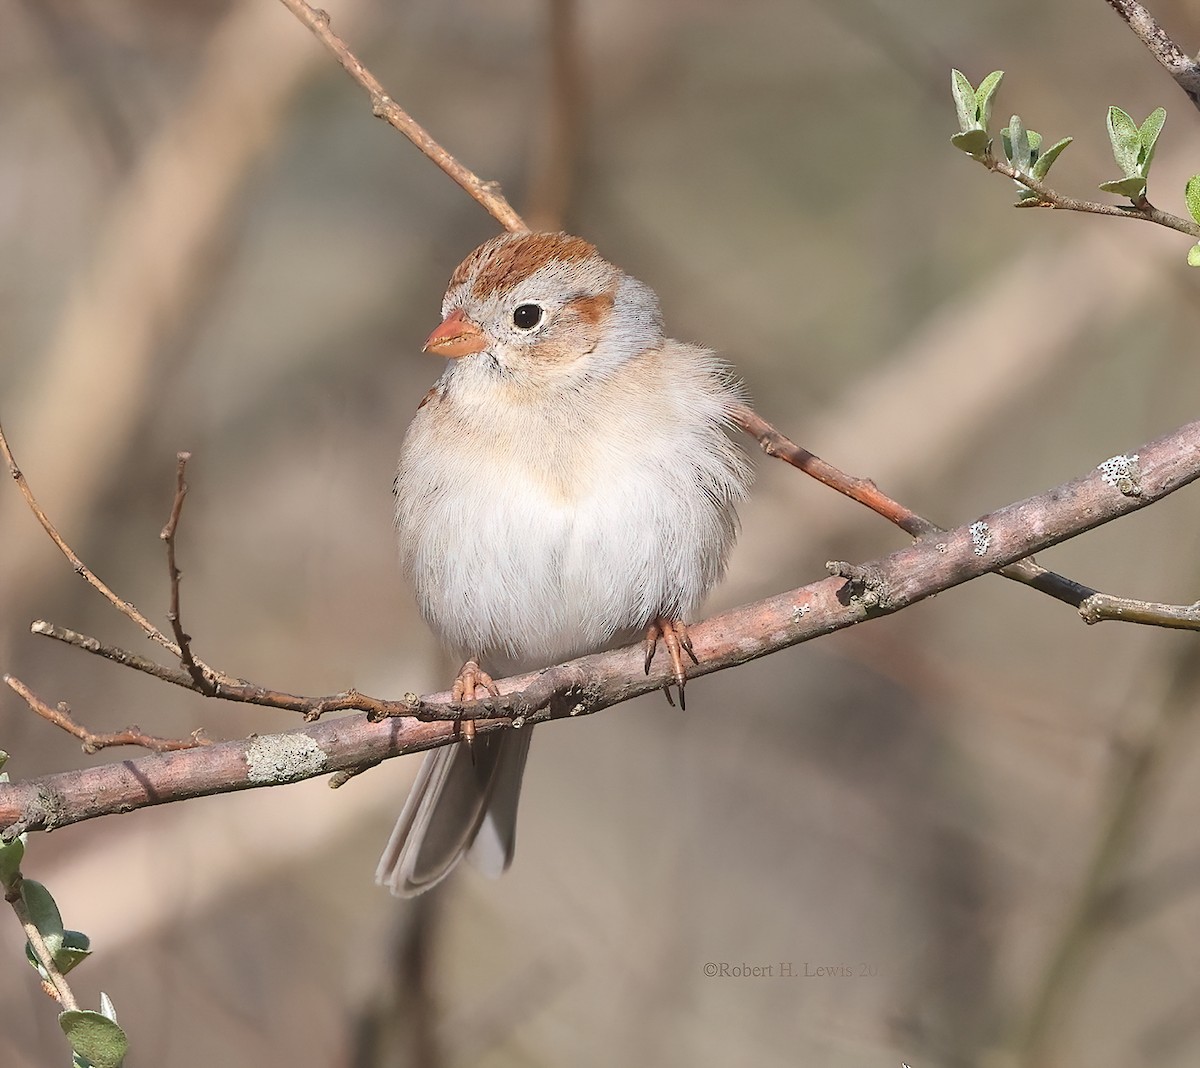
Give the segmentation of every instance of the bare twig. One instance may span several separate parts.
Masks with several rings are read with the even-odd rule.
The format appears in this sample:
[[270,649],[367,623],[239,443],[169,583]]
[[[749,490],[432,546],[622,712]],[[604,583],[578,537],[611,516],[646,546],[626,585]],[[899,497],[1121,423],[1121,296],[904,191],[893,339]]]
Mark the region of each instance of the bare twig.
[[191,637],[183,629],[180,614],[180,583],[181,575],[176,562],[176,533],[187,488],[185,479],[186,465],[191,456],[189,452],[178,452],[177,457],[176,491],[168,520],[159,535],[166,545],[166,551],[170,592],[168,618],[180,652],[180,661],[199,692],[209,694],[215,686],[194,657],[190,645]]
[[404,715],[412,710],[406,701],[390,701],[363,694],[354,689],[323,697],[309,697],[293,694],[222,674],[215,685],[200,688],[188,672],[162,665],[124,649],[104,643],[95,638],[44,620],[37,620],[31,626],[31,633],[51,638],[201,695],[237,703],[243,703],[301,713],[307,721],[315,721],[327,712],[348,711],[368,712],[380,717]]
[[[850,476],[793,442],[747,406],[741,405],[732,410],[731,417],[740,428],[757,439],[765,453],[788,463],[827,486],[869,508],[917,538],[930,536],[943,532],[943,528],[883,494],[873,481]],[[1124,604],[1129,622],[1154,622],[1156,609],[1172,607],[1112,597],[1043,567],[1030,558],[1012,563],[996,572],[1004,577],[1019,582],[1080,609],[1085,602],[1091,602],[1094,611],[1101,611],[1100,605]],[[1160,625],[1170,627],[1185,626],[1174,609],[1160,613]],[[1113,614],[1091,619],[1085,614],[1089,622],[1096,622],[1100,618],[1127,618]]]
[[1196,107],[1200,110],[1200,64],[1186,55],[1164,31],[1150,12],[1136,0],[1105,0],[1120,15],[1156,59],[1167,71]]
[[[11,475],[28,506],[42,527],[71,564],[74,570],[99,592],[120,612],[142,629],[147,636],[177,656],[181,655],[180,648],[156,627],[131,603],[120,598],[88,568],[65,541],[36,500],[15,460],[1,425],[0,426],[0,450],[8,466]],[[201,662],[197,661],[201,669],[212,674],[215,679],[221,676]]]
[[[697,676],[728,668],[905,607],[1146,506],[1200,478],[1200,422],[1194,422],[1138,449],[1138,483],[1123,490],[1102,466],[1090,474],[854,569],[857,581],[831,577],[716,616],[689,629],[700,663],[691,670]],[[0,786],[0,827],[7,836],[25,830],[49,829],[102,815],[198,796],[292,782],[454,742],[464,707],[444,692],[421,698],[405,696],[406,714],[380,722],[368,715],[347,716],[282,734],[249,738]],[[662,687],[670,677],[669,665],[656,665],[644,675],[640,645],[588,656],[541,671],[499,681],[500,698],[472,702],[468,709],[480,732],[592,713]]]
[[168,739],[146,734],[134,724],[119,732],[99,733],[91,731],[75,721],[68,706],[61,702],[55,707],[50,706],[36,695],[20,680],[6,673],[1,679],[27,703],[30,708],[40,716],[81,741],[85,752],[94,753],[105,748],[124,746],[135,746],[155,752],[166,752],[205,746],[213,744],[196,730],[188,739]]
[[1200,601],[1190,605],[1173,605],[1135,600],[1102,593],[1094,593],[1078,606],[1080,614],[1087,623],[1092,624],[1107,620],[1113,620],[1175,629],[1200,630]]
[[905,506],[894,501],[881,492],[871,480],[850,476],[793,442],[746,405],[736,405],[729,414],[739,428],[757,440],[766,454],[784,461],[825,485],[869,508],[904,530],[915,538],[942,530],[937,525],[919,516]]
[[374,114],[383,119],[400,132],[509,231],[520,231],[529,229],[501,193],[498,183],[481,179],[452,156],[421,126],[385,92],[383,86],[350,50],[344,41],[331,30],[328,12],[314,8],[302,0],[280,0],[335,56],[342,67],[370,96]]
[[32,622],[29,629],[33,634],[48,637],[149,675],[193,691],[195,685],[190,675],[184,670],[165,666],[131,651],[104,643],[95,638],[41,619]]
[[1019,208],[1046,208],[1096,214],[1144,221],[1172,229],[1196,238],[1200,238],[1200,225],[1156,208],[1143,198],[1138,204],[1116,205],[1082,200],[1059,193],[1040,181],[1019,171],[1008,163],[990,154],[976,158],[988,169],[1007,176],[1035,193],[1037,197],[1019,201],[1015,206]]
[[78,1010],[78,1003],[65,977],[55,964],[53,956],[30,914],[22,892],[23,879],[19,874],[5,892],[5,899],[9,902],[15,913],[36,959],[49,981],[50,991],[61,1004],[64,1011]]

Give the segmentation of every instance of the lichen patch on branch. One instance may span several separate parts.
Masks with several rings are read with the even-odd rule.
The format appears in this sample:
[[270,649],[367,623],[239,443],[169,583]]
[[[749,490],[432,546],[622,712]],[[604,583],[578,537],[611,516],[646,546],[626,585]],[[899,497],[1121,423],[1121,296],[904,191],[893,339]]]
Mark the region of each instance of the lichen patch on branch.
[[246,750],[247,781],[258,784],[281,784],[310,778],[323,772],[327,763],[327,756],[315,740],[303,734],[286,734],[264,735],[252,739]]

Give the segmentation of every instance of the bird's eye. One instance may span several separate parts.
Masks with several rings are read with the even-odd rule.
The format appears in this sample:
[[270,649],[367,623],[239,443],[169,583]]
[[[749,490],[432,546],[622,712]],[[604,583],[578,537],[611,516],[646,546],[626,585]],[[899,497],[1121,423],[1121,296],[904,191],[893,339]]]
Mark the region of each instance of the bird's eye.
[[512,315],[513,324],[519,329],[527,331],[535,328],[542,322],[544,311],[538,304],[527,303],[517,306]]

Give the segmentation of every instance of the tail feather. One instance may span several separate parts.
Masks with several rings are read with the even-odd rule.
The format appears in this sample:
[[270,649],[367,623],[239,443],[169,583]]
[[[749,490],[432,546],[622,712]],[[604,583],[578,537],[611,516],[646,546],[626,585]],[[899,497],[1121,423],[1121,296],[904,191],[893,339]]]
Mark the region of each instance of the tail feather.
[[506,730],[476,738],[472,754],[462,745],[447,745],[427,754],[376,870],[376,881],[399,896],[410,897],[429,889],[445,878],[468,851],[485,874],[496,878],[510,865],[515,845],[515,827],[521,780],[529,748],[531,729]]

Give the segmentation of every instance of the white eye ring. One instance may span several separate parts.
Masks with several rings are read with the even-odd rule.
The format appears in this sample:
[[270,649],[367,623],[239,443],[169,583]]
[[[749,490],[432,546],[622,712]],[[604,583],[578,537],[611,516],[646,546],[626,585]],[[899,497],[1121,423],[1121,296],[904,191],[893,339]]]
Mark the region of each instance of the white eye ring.
[[512,312],[511,320],[514,328],[523,333],[530,333],[545,323],[545,309],[535,302],[527,301],[518,305]]

